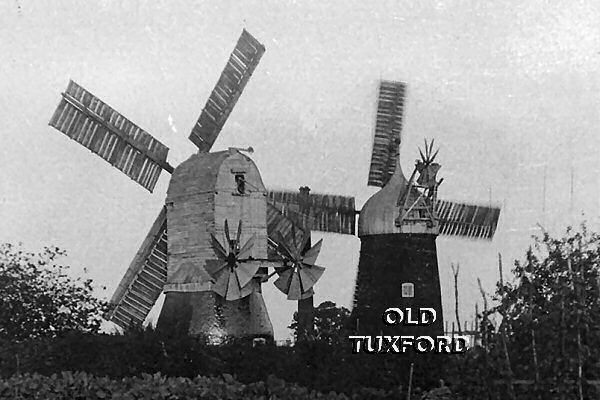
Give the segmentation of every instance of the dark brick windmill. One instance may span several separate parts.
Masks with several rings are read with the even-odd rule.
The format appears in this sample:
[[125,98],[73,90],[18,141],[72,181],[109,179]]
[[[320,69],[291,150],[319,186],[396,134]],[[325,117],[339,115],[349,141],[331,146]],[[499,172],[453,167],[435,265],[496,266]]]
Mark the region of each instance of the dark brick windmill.
[[[463,236],[471,238],[492,239],[500,213],[500,208],[450,202],[437,199],[437,189],[440,183],[436,176],[440,166],[436,162],[432,144],[426,144],[408,181],[400,168],[399,155],[406,84],[401,82],[381,81],[379,89],[378,106],[368,185],[383,188],[367,201],[360,212],[358,229],[361,245],[353,312],[353,325],[366,334],[392,333],[424,333],[434,335],[441,334],[443,329],[442,308],[436,245],[437,235]],[[341,197],[309,194],[307,188],[302,188],[300,193],[270,192],[270,202],[298,225],[314,229],[344,233],[349,230],[336,228],[335,224],[353,224],[354,202]],[[435,324],[423,328],[385,327],[382,322],[382,312],[389,307],[410,308],[428,307],[436,309],[438,319]],[[333,203],[339,214],[323,214],[323,210],[330,209]],[[324,215],[329,215],[329,221],[323,219]],[[326,198],[331,202],[320,204]]]
[[[355,294],[353,317],[359,332],[371,334],[387,333],[400,334],[422,334],[437,335],[443,333],[443,318],[436,245],[437,235],[452,235],[472,238],[491,239],[495,231],[500,213],[500,208],[450,202],[437,199],[437,190],[440,183],[436,176],[441,166],[434,162],[437,152],[433,154],[433,140],[429,146],[425,141],[425,154],[420,151],[421,159],[416,161],[414,169],[409,179],[405,177],[400,166],[399,156],[406,84],[400,82],[383,81],[380,85],[377,118],[368,185],[383,188],[367,201],[360,212],[358,234],[361,240],[361,248]],[[430,307],[436,310],[437,319],[434,324],[424,327],[383,326],[381,315],[387,307],[410,308]]]

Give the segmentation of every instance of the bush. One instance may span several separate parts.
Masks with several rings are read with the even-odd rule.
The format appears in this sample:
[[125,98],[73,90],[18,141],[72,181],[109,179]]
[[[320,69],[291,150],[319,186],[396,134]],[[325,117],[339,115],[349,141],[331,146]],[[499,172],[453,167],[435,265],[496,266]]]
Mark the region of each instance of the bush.
[[219,376],[225,373],[246,384],[267,380],[271,375],[316,391],[346,393],[349,397],[361,393],[358,398],[397,398],[407,389],[410,363],[414,361],[413,387],[430,388],[437,386],[443,363],[439,361],[442,356],[428,355],[416,359],[408,355],[390,354],[386,355],[350,354],[350,345],[331,345],[320,342],[305,342],[293,347],[278,347],[270,344],[254,347],[250,344],[234,343],[218,346],[210,346],[191,337],[174,337],[166,338],[150,330],[117,335],[71,333],[54,338],[42,338],[18,343],[0,342],[0,374],[5,377],[21,373],[37,373],[49,376],[59,371],[83,371],[92,375],[119,378],[159,373],[171,377]]
[[[348,335],[352,334],[348,327],[350,316],[350,311],[346,308],[342,306],[337,306],[335,302],[326,301],[314,308],[314,331],[312,334],[317,341],[326,342],[330,344],[338,344],[347,340]],[[288,327],[292,332],[295,338],[298,339],[298,312],[294,312],[292,322]]]
[[131,377],[120,379],[113,379],[106,377],[99,377],[81,372],[75,373],[63,372],[59,375],[46,376],[37,374],[16,375],[0,381],[0,399],[100,399],[194,399],[198,398],[219,400],[254,399],[262,399],[275,398],[283,400],[291,399],[319,399],[328,400],[349,399],[345,396],[333,393],[323,394],[295,385],[287,384],[283,381],[275,378],[270,378],[265,382],[258,382],[246,385],[239,382],[230,375],[225,374],[220,377],[206,377],[184,378],[166,377],[158,373],[153,375],[145,374],[139,377]]
[[102,321],[102,316],[108,309],[108,303],[97,299],[93,296],[92,280],[72,279],[67,274],[69,267],[61,264],[58,260],[67,253],[57,248],[46,248],[39,254],[29,253],[9,244],[1,244],[0,249],[0,339],[16,341],[45,336],[55,336],[68,331],[75,330],[86,332],[98,332]]

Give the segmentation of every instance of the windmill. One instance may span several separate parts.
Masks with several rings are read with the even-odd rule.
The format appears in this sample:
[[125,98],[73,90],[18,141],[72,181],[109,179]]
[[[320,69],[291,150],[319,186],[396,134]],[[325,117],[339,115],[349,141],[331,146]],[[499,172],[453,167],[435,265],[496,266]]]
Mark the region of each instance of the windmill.
[[[498,207],[459,203],[437,199],[437,190],[442,181],[436,177],[441,166],[435,162],[434,142],[425,143],[425,153],[420,151],[421,159],[417,161],[409,180],[405,177],[400,166],[399,157],[406,85],[402,82],[380,81],[377,112],[368,185],[382,188],[365,203],[360,212],[358,224],[358,235],[361,241],[361,247],[352,314],[355,327],[366,334],[417,334],[437,335],[443,333],[442,308],[436,244],[437,235],[459,236],[478,239],[491,239],[496,229],[500,211]],[[312,228],[318,230],[328,230],[332,223],[349,223],[351,219],[343,217],[352,213],[348,208],[355,203],[337,204],[340,218],[324,219],[320,202],[325,197],[279,191],[269,193],[271,203],[298,225],[305,226],[312,224]],[[387,307],[412,308],[429,307],[436,310],[437,318],[434,324],[422,327],[384,326],[381,317]]]
[[[168,148],[163,144],[75,82],[70,81],[49,124],[98,155],[149,191],[153,191],[162,169],[171,174],[165,203],[117,288],[111,301],[115,305],[108,318],[121,327],[142,323],[162,291],[166,298],[158,320],[158,328],[181,330],[193,334],[204,334],[217,340],[222,336],[273,336],[273,330],[261,292],[261,284],[277,273],[276,286],[291,300],[312,304],[313,287],[323,272],[323,268],[315,265],[321,244],[310,247],[310,232],[306,227],[298,226],[267,202],[267,193],[256,165],[245,153],[252,151],[235,148],[216,152],[209,152],[265,50],[264,46],[244,29],[189,138],[200,150],[175,168],[167,162]],[[354,213],[347,225],[334,224],[340,233],[354,233]],[[320,215],[336,219],[340,211],[324,205]],[[230,233],[230,224],[238,229]],[[300,313],[310,318],[310,312]]]

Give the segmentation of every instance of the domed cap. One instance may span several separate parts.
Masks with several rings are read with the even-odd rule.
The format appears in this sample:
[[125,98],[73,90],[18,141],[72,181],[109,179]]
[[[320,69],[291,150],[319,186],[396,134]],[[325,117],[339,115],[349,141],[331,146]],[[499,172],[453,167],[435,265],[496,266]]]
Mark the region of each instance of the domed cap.
[[[400,215],[401,205],[398,204],[399,199],[403,198],[409,186],[409,182],[404,175],[398,158],[395,171],[387,184],[378,192],[373,195],[365,204],[360,212],[358,226],[358,236],[401,233],[426,233],[437,234],[437,230],[426,224],[421,222],[413,223],[403,223],[400,227],[395,224]],[[412,186],[409,201],[415,201],[420,195],[419,191]]]

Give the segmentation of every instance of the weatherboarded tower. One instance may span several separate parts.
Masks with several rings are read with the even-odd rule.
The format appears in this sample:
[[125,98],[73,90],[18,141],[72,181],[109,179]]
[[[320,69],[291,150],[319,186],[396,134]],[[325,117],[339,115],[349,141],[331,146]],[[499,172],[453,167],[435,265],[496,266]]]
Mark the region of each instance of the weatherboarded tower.
[[[273,330],[261,292],[260,262],[239,262],[233,274],[215,276],[215,271],[229,260],[221,260],[220,248],[227,250],[231,245],[240,247],[248,243],[246,254],[238,254],[238,258],[261,260],[267,259],[267,227],[265,189],[258,170],[250,158],[235,149],[226,151],[195,154],[176,168],[172,175],[167,194],[166,202],[168,242],[168,258],[167,278],[164,286],[165,300],[158,322],[158,329],[176,329],[193,334],[205,334],[217,340],[223,336],[246,337],[264,336],[273,338]],[[239,232],[229,232],[229,223],[234,227],[240,227]],[[216,246],[214,239],[221,244]]]

